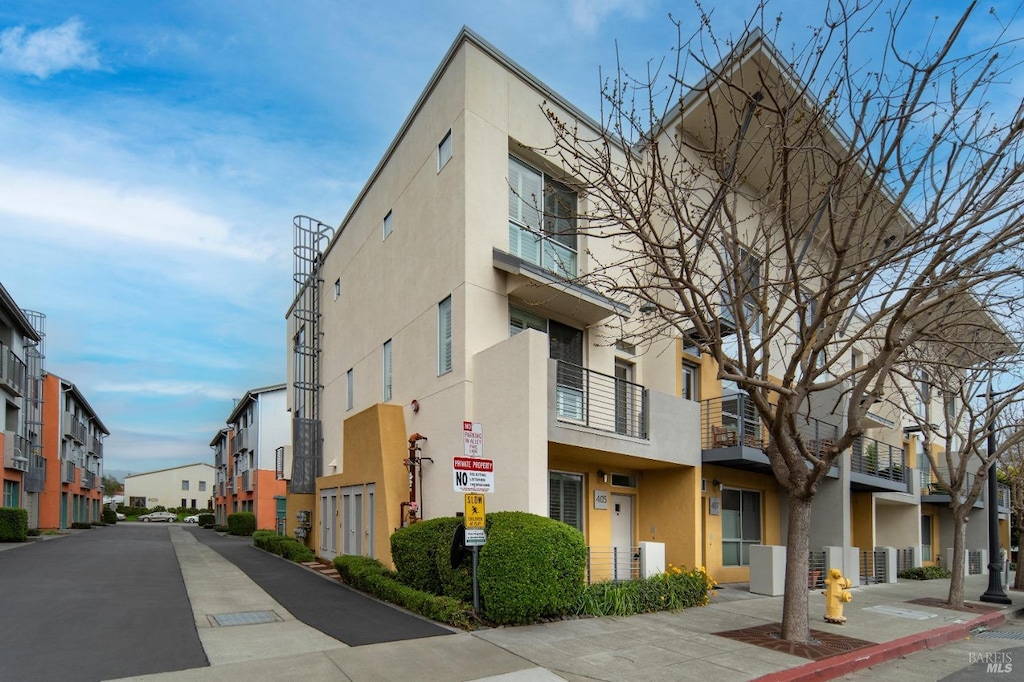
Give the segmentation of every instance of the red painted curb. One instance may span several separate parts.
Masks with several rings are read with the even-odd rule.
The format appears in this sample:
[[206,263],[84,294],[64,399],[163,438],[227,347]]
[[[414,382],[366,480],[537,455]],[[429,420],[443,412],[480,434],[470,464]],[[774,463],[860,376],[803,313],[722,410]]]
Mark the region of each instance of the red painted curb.
[[882,643],[873,646],[780,671],[756,678],[756,682],[817,682],[829,680],[922,650],[936,648],[968,636],[976,627],[996,627],[1006,621],[1006,612],[1000,611],[983,615],[964,623],[960,623]]

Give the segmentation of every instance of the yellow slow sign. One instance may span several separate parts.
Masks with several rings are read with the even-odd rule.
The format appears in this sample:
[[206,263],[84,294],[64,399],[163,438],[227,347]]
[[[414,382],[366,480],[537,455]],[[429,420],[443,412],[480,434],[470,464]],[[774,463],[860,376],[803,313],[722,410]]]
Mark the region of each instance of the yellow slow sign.
[[467,528],[485,528],[485,502],[484,495],[476,493],[465,493],[465,503],[464,526]]

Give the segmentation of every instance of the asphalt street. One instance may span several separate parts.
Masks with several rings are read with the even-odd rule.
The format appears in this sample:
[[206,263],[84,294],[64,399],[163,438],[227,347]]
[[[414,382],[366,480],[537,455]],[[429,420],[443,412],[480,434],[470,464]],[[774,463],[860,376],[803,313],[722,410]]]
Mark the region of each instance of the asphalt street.
[[0,680],[7,682],[51,682],[56,679],[86,682],[157,672],[183,670],[209,664],[198,636],[181,572],[165,525],[122,524],[96,528],[64,537],[35,541],[0,553]]
[[452,634],[451,630],[368,597],[334,581],[330,581],[301,566],[253,547],[251,539],[222,535],[192,526],[187,527],[199,541],[209,546],[235,565],[297,619],[350,646],[355,646]]

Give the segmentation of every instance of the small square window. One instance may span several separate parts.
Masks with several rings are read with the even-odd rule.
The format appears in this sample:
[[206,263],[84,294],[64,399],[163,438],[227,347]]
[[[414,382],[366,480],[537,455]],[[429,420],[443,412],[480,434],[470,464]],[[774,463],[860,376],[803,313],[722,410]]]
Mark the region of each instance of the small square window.
[[181,483],[181,489],[184,490],[189,490],[189,481],[184,479]]
[[438,173],[445,166],[452,156],[452,132],[450,128],[438,146]]
[[393,231],[393,220],[392,216],[393,212],[389,211],[386,215],[383,220],[382,233],[382,239],[386,239]]
[[334,284],[334,300],[336,300],[340,297],[341,289],[341,281],[339,277]]
[[205,481],[200,481],[199,484],[199,491],[201,492],[206,491],[207,482]]

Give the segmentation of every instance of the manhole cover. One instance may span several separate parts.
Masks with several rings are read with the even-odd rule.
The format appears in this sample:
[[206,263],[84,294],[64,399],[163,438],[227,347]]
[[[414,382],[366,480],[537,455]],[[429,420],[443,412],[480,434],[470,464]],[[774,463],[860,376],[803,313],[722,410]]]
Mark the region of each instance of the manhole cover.
[[1013,640],[1024,640],[1024,631],[1010,631],[989,630],[978,633],[976,636],[980,638],[989,638]]
[[272,611],[250,611],[243,612],[216,614],[209,614],[208,617],[212,625],[223,627],[229,626],[248,625],[267,623],[281,621],[277,614]]

